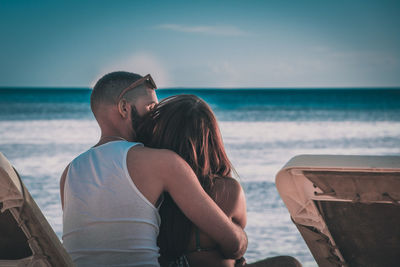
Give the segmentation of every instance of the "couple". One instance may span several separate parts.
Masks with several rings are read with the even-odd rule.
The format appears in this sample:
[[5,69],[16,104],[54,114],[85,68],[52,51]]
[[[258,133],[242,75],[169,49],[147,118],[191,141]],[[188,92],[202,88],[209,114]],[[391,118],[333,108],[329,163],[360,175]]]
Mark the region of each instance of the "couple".
[[[101,129],[101,137],[96,145],[73,160],[67,167],[61,177],[60,190],[63,209],[63,243],[77,266],[173,266],[234,266],[235,260],[241,259],[247,247],[247,238],[243,229],[246,223],[246,213],[244,193],[238,182],[230,177],[232,167],[226,155],[215,117],[206,103],[195,96],[187,95],[169,97],[159,103],[155,92],[156,86],[150,75],[142,76],[126,72],[113,72],[102,77],[95,85],[91,97],[91,109]],[[264,260],[272,264],[281,262],[280,266],[297,266],[297,261],[289,256]],[[245,265],[243,259],[236,261],[237,265]],[[270,265],[253,265],[258,266],[274,266]]]

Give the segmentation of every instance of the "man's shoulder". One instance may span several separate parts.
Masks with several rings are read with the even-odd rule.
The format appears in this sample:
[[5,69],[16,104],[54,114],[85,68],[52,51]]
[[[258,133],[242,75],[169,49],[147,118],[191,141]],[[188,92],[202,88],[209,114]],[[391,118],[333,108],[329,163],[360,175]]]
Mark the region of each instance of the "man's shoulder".
[[178,161],[182,160],[179,155],[172,151],[167,149],[159,149],[142,146],[134,146],[129,150],[128,155],[132,157],[137,159],[140,158],[140,159],[152,162],[157,162],[166,160],[171,161]]
[[93,148],[90,148],[85,151],[79,154],[79,155],[72,159],[69,165],[75,163],[73,162],[78,162],[84,160],[86,160],[87,159],[89,154],[92,149]]

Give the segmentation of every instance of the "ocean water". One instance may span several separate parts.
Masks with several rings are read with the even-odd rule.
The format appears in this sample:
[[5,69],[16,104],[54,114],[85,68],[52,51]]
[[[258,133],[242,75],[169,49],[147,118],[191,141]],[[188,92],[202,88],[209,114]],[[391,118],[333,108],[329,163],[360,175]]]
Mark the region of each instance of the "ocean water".
[[[248,217],[247,231],[249,239],[249,245],[246,257],[249,262],[277,255],[291,255],[297,258],[306,266],[317,266],[305,243],[294,225],[275,187],[275,175],[291,157],[299,154],[400,155],[400,89],[371,89],[225,89],[157,89],[159,100],[170,95],[185,93],[196,94],[208,102],[217,116],[228,155],[233,163],[246,194]],[[60,238],[62,230],[62,214],[59,193],[59,178],[66,165],[76,156],[97,142],[100,133],[89,106],[90,89],[80,89],[56,88],[51,89],[1,88],[0,93],[0,151],[5,154],[20,173],[24,182],[53,228]]]

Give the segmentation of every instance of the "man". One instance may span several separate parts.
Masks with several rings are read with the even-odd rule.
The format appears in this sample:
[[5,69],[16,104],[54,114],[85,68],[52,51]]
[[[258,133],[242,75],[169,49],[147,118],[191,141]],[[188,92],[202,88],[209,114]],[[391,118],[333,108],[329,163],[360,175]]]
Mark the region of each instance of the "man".
[[140,266],[158,266],[158,248],[156,243],[160,222],[157,208],[162,201],[161,197],[163,192],[168,192],[186,216],[220,245],[221,252],[228,258],[238,259],[243,255],[247,246],[247,238],[242,229],[233,223],[204,191],[198,181],[193,171],[185,161],[172,151],[147,148],[135,142],[135,124],[138,117],[146,113],[158,102],[155,92],[156,86],[150,75],[143,77],[129,72],[114,72],[104,76],[95,84],[91,97],[91,109],[101,129],[100,141],[92,148],[75,158],[65,169],[60,182],[60,190],[63,208],[63,237],[64,245],[77,266],[119,265]]

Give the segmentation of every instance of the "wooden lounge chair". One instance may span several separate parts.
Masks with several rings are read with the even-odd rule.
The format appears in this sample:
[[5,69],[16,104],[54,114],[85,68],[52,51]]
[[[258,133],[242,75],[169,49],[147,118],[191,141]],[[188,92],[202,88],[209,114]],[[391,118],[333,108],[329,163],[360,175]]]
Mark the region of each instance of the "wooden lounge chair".
[[33,266],[37,267],[48,266],[73,266],[72,260],[67,253],[56,235],[26,188],[18,175],[4,155],[0,151],[0,266]]
[[276,185],[280,195],[288,209],[293,221],[296,225],[319,266],[399,266],[400,262],[400,156],[348,156],[314,155],[301,155],[293,158],[280,170],[276,177]]

